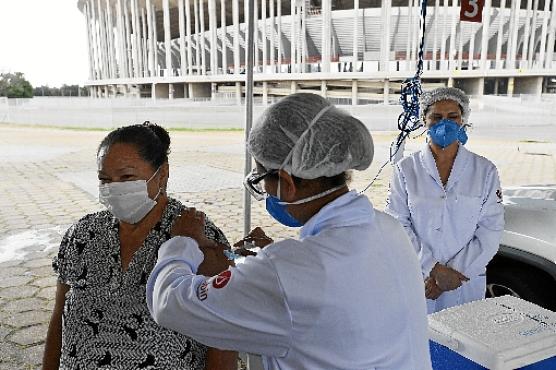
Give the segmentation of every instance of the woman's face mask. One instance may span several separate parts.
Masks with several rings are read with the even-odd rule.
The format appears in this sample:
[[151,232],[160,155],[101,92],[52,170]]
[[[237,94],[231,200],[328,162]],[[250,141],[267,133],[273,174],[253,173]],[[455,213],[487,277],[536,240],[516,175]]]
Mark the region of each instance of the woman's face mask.
[[154,207],[157,203],[156,199],[158,198],[161,192],[160,186],[154,200],[149,197],[147,184],[160,172],[160,166],[148,180],[141,180],[117,182],[108,183],[99,185],[99,200],[101,204],[105,205],[110,212],[120,221],[130,224],[135,224],[142,220]]
[[443,119],[428,129],[428,134],[433,143],[439,146],[444,149],[450,145],[457,140],[463,145],[465,145],[468,139],[468,137],[464,128],[464,125],[458,125],[455,121],[448,119]]

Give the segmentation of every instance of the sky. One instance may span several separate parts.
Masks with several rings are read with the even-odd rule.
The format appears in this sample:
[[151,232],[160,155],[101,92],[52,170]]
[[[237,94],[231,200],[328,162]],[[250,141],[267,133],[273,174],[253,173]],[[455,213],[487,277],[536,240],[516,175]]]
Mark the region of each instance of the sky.
[[77,7],[77,0],[0,0],[0,72],[23,72],[33,86],[48,85],[52,87],[64,84],[77,84],[82,85],[88,78],[88,55],[85,17]]

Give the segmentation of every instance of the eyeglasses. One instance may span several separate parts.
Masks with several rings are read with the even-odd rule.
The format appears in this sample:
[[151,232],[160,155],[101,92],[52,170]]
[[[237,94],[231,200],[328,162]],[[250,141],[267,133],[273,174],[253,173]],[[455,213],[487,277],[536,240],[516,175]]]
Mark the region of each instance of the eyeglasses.
[[258,201],[264,200],[267,194],[263,187],[262,188],[261,182],[265,177],[269,175],[278,173],[277,169],[270,170],[260,175],[255,169],[244,178],[243,184],[252,196]]

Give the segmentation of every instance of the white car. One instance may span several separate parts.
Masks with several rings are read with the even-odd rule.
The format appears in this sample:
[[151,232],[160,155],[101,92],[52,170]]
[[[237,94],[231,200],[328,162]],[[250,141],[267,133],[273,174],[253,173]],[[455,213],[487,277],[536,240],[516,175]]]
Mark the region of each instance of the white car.
[[499,250],[497,254],[487,267],[487,298],[509,294],[537,304],[551,310],[556,311],[556,185],[542,186],[529,186],[506,188],[503,192],[505,211],[505,228]]

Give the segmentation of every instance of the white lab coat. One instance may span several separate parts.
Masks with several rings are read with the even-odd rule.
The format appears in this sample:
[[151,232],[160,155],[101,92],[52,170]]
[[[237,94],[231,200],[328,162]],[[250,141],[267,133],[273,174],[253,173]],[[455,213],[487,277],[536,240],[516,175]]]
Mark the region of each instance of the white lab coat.
[[160,248],[158,261],[148,281],[147,301],[150,312],[159,324],[187,335],[209,346],[261,355],[266,369],[366,369],[418,370],[430,368],[424,291],[417,257],[406,235],[398,222],[386,214],[375,211],[366,197],[352,191],[341,196],[321,209],[301,230],[301,240],[287,239],[268,246],[255,257],[247,257],[244,263],[229,269],[230,277],[226,285],[224,276],[209,279],[193,274],[204,258],[194,239],[181,237],[173,238]]
[[427,144],[423,149],[398,162],[395,166],[387,203],[386,212],[398,219],[406,230],[420,258],[424,278],[428,277],[431,270],[437,262],[452,267],[471,279],[456,290],[445,292],[436,300],[427,300],[428,312],[432,313],[449,307],[484,298],[486,286],[485,267],[497,252],[504,225],[504,213],[501,196],[499,179],[496,167],[488,160],[467,150],[464,146],[460,145],[446,187],[442,183],[430,148]]

